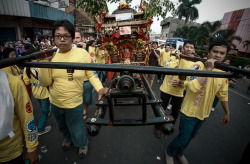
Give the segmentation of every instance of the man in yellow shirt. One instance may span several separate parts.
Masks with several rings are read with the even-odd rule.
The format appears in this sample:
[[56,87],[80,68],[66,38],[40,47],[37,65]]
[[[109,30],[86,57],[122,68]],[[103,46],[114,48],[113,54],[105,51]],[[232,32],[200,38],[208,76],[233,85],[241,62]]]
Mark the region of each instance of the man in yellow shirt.
[[[187,82],[187,78],[185,77],[182,79],[180,79],[180,76],[172,75],[166,75],[164,80],[163,83],[160,88],[161,92],[161,98],[163,101],[162,106],[165,111],[169,102],[170,98],[172,99],[172,110],[171,114],[174,118],[176,120],[179,114],[179,112],[183,99],[184,95],[185,85]],[[165,67],[172,68],[191,69],[194,62],[183,59],[181,59],[177,61],[170,60],[165,66]],[[191,56],[194,51],[195,46],[194,42],[190,41],[186,41],[184,44],[183,51],[184,49],[183,54],[188,55],[186,56]]]
[[[164,67],[168,61],[170,57],[170,46],[168,43],[166,46],[165,44],[165,49],[161,49],[160,56],[159,60],[158,58],[159,65],[160,67]],[[158,78],[157,83],[159,83],[162,78],[162,74],[157,74]]]
[[[49,114],[50,110],[49,93],[49,89],[48,91],[47,87],[42,87],[40,81],[39,71],[38,68],[33,68],[25,67],[24,69],[23,76],[23,80],[26,86],[31,84],[32,94],[38,101],[40,105],[41,112],[41,116],[40,116],[37,128],[38,128],[38,135],[42,135],[47,133],[51,131],[52,127],[51,125],[46,126],[47,118]],[[36,60],[32,60],[32,62],[36,62]]]
[[[12,96],[13,100],[8,102],[14,103],[14,108],[12,120],[10,120],[13,124],[13,128],[10,129],[13,131],[9,131],[5,137],[2,137],[3,129],[7,127],[0,127],[1,131],[0,130],[1,135],[0,142],[0,163],[5,162],[14,163],[18,163],[24,164],[24,160],[22,156],[23,152],[23,133],[26,144],[27,152],[25,156],[25,160],[29,160],[31,164],[38,163],[38,155],[39,153],[37,149],[38,143],[38,138],[37,131],[33,114],[33,107],[25,86],[21,79],[18,77],[10,74],[6,74],[0,69],[0,91],[5,95],[0,95],[1,107],[1,117],[4,117],[3,113],[5,105],[3,104],[7,103],[7,97]],[[8,108],[7,110],[12,110]],[[1,101],[4,99],[4,102]],[[3,85],[6,84],[8,85]],[[2,126],[2,121],[1,124]]]
[[[98,64],[106,64],[106,56],[108,55],[104,54],[108,52],[105,52],[104,47],[104,45],[100,45],[100,41],[97,42],[96,51],[96,59]],[[107,78],[107,72],[105,71],[97,71],[98,76],[102,83],[103,84],[104,84]]]
[[[205,120],[210,114],[213,101],[216,95],[218,97],[225,113],[224,117],[222,119],[222,124],[227,124],[229,121],[229,116],[230,116],[228,104],[228,79],[224,78],[216,78],[198,77],[192,76],[189,80],[187,87],[187,92],[184,99],[181,109],[181,113],[179,131],[178,135],[176,136],[168,146],[165,152],[167,164],[174,164],[173,157],[177,156],[181,162],[181,163],[186,164],[188,163],[187,159],[184,157],[183,153],[185,149],[190,142],[193,137],[194,137]],[[214,68],[214,62],[217,61],[221,62],[225,59],[226,55],[230,48],[228,44],[224,41],[217,41],[209,45],[208,54],[208,59],[204,67],[203,63],[199,62],[194,64],[193,69],[198,67],[203,70],[212,71],[221,71]]]
[[[103,88],[103,87],[98,77],[94,71],[84,70],[75,70],[67,73],[67,69],[53,69],[43,68],[39,70],[41,81],[42,86],[46,87],[49,86],[50,96],[49,94],[49,99],[51,103],[51,110],[56,120],[58,127],[59,131],[61,131],[65,139],[62,144],[62,148],[66,151],[70,149],[72,143],[79,148],[78,154],[79,158],[83,158],[87,155],[88,149],[88,141],[86,133],[85,126],[82,115],[83,115],[83,82],[86,75],[90,82],[98,93],[99,97],[99,100],[105,95],[109,88]],[[73,48],[72,46],[73,40],[75,36],[74,26],[70,22],[66,20],[56,21],[53,27],[52,34],[55,39],[55,43],[59,50],[50,61],[51,62],[91,63],[91,58],[87,51],[81,48]]]

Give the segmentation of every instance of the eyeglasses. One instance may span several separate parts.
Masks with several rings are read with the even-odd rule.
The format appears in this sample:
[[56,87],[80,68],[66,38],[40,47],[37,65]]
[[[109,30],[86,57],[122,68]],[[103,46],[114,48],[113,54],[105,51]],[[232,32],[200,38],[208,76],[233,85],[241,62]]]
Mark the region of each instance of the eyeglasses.
[[54,38],[57,40],[61,40],[63,38],[65,40],[67,40],[71,38],[71,35],[67,35],[63,36],[59,35],[56,35]]

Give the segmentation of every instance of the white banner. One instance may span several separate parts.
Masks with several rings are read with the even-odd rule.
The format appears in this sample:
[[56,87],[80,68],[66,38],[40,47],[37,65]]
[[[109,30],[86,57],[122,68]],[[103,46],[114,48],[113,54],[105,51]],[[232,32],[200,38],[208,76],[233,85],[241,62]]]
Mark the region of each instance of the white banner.
[[131,13],[121,13],[123,14],[118,14],[114,15],[116,16],[116,21],[118,21],[129,20],[134,19],[134,15]]

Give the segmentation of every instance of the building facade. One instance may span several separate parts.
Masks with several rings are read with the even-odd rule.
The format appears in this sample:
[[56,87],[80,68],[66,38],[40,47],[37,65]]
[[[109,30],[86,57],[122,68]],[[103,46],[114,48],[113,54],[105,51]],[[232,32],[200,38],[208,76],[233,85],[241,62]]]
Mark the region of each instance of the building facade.
[[201,24],[189,21],[185,24],[185,20],[181,20],[177,18],[169,17],[167,17],[167,18],[162,21],[161,21],[160,25],[162,26],[161,34],[161,38],[164,40],[165,40],[169,38],[173,38],[173,36],[175,32],[178,28],[181,28],[185,26],[191,27],[189,26],[198,26]]
[[[49,6],[51,4],[44,4],[44,2],[39,3],[39,1],[34,2],[30,1],[22,0],[1,0],[0,3],[0,41],[5,41],[8,37],[12,41],[20,40],[28,37],[32,38],[36,36],[40,37],[41,36],[52,36],[52,26],[55,21],[64,19],[68,20],[72,23],[74,23],[74,18],[72,15],[68,14],[63,11]],[[58,6],[53,4],[52,6]]]
[[92,39],[97,37],[97,34],[94,23],[92,21],[91,17],[89,17],[87,13],[81,9],[79,8],[78,7],[75,11],[75,2],[76,4],[77,0],[70,0],[69,3],[70,1],[69,7],[65,8],[65,12],[69,13],[70,14],[75,17],[75,25],[76,29],[81,31],[86,39]]
[[225,13],[223,19],[221,20],[222,24],[220,28],[221,30],[226,29],[232,29],[236,32],[232,35],[235,36],[239,36],[243,39],[242,40],[241,42],[234,40],[233,43],[234,44],[236,45],[236,50],[238,51],[238,55],[241,56],[250,57],[250,46],[249,44],[247,49],[246,45],[244,48],[244,41],[249,40],[250,42],[250,8],[245,8],[247,9],[243,9]]

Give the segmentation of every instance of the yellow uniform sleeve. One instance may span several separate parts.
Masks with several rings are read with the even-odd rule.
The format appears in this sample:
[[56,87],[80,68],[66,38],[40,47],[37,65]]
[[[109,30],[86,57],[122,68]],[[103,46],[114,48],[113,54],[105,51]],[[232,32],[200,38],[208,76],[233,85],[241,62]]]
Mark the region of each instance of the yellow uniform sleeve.
[[18,66],[14,65],[12,66],[7,67],[0,69],[3,70],[5,73],[10,74],[16,76],[22,77],[21,76],[21,72],[20,74],[21,71]]
[[86,75],[90,82],[97,92],[99,92],[99,90],[103,88],[103,86],[101,82],[98,77],[97,73],[94,71],[87,71],[86,69],[85,73],[86,71]]
[[[39,73],[41,80],[41,84],[43,87],[47,87],[51,85],[52,83],[52,70],[49,68],[39,68]],[[42,62],[50,62],[47,60],[42,60]]]
[[219,89],[216,95],[219,99],[221,101],[228,101],[228,79],[222,79],[223,81],[221,88]]
[[[184,86],[185,84],[190,90],[191,91],[194,93],[198,92],[201,88],[202,87],[197,80],[197,76],[188,76],[187,80],[188,78],[188,80],[184,82]],[[195,70],[204,70],[205,67],[203,63],[199,61],[200,62],[193,63],[193,64],[190,69]]]
[[12,71],[10,66],[8,67],[2,68],[1,70],[8,74],[11,74],[12,76]]
[[32,103],[30,99],[25,86],[21,79],[14,77],[16,82],[14,86],[15,87],[11,87],[13,96],[14,98],[14,106],[15,113],[17,116],[20,122],[21,126],[21,128],[25,137],[27,151],[30,152],[32,152],[37,148],[38,144],[38,136],[34,118],[33,113],[33,108]]
[[198,92],[199,90],[200,92],[201,87],[202,87],[199,83],[197,79],[195,79],[187,83],[187,85],[188,89],[194,93]]
[[169,68],[175,68],[179,65],[179,61],[181,61],[174,56],[171,56],[173,57],[169,57],[171,58],[169,59],[164,67]]

